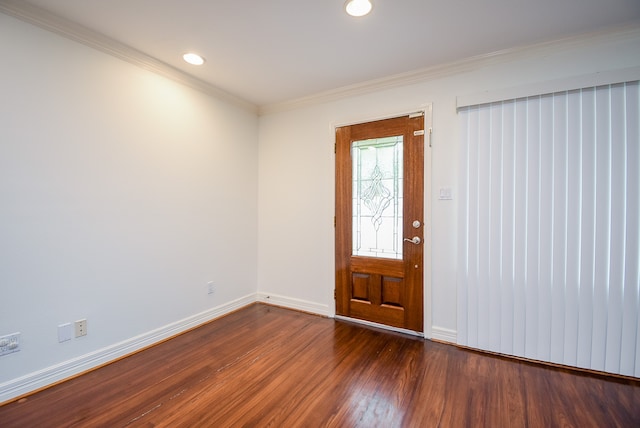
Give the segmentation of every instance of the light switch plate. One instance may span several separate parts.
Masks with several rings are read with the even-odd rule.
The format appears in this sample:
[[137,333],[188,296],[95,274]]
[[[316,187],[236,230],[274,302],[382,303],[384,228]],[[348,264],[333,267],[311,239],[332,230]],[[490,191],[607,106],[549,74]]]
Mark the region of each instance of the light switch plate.
[[451,200],[453,199],[452,194],[452,189],[449,187],[441,187],[439,191],[439,200]]
[[73,335],[73,327],[71,323],[66,323],[58,326],[58,342],[60,343],[71,340]]

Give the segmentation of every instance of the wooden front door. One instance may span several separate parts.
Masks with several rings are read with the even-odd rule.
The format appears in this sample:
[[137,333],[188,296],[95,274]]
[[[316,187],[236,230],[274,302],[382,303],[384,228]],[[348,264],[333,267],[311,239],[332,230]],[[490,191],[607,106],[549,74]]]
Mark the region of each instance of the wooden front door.
[[336,128],[336,314],[420,332],[423,328],[424,172],[424,115],[413,115]]

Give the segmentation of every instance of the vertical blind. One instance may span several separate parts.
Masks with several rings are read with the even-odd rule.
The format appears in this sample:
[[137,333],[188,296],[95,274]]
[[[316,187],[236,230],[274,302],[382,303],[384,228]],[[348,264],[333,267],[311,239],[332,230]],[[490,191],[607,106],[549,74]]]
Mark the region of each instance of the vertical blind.
[[532,359],[625,375],[640,377],[640,98],[639,83],[635,81],[523,98],[461,108],[458,113],[461,134],[460,161],[458,312],[458,343],[465,346]]

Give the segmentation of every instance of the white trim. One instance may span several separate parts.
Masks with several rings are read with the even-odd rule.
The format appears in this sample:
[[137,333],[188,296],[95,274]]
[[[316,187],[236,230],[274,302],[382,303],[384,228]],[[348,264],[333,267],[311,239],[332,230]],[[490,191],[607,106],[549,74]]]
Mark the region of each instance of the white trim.
[[88,28],[21,0],[0,0],[0,12],[16,18],[103,52],[218,98],[229,102],[259,115],[279,112],[370,93],[386,89],[414,84],[475,70],[479,68],[525,57],[538,53],[554,52],[591,45],[599,41],[634,39],[640,32],[637,22],[608,28],[594,32],[528,46],[522,46],[472,57],[457,61],[358,83],[283,102],[258,106],[133,48]]
[[[256,302],[262,302],[291,309],[361,324],[377,328],[420,337],[429,338],[425,334],[410,330],[402,329],[356,319],[334,315],[330,313],[328,306],[304,300],[266,293],[246,294],[246,296],[148,332],[98,350],[54,365],[0,384],[0,405],[21,396],[81,374],[166,340]],[[448,329],[433,327],[433,339],[454,343],[456,339],[456,332]]]
[[125,61],[162,76],[225,101],[254,113],[258,112],[257,106],[249,102],[163,62],[140,51],[84,26],[56,15],[46,10],[23,1],[13,0],[0,0],[0,12],[59,35]]
[[330,126],[331,128],[332,148],[335,141],[335,133],[337,128],[345,126],[351,126],[366,123],[383,120],[408,116],[419,113],[425,114],[425,127],[426,125],[426,113],[431,114],[432,108],[432,103],[425,103],[413,109],[409,108],[401,111],[395,110],[373,116],[374,115],[361,115],[359,114],[345,120],[335,121],[331,122]]
[[305,300],[294,298],[284,296],[266,292],[257,292],[257,301],[282,307],[297,310],[304,312],[311,313],[327,317],[330,316],[328,305],[319,304]]
[[63,362],[0,384],[0,404],[20,396],[75,376],[128,355],[194,328],[255,302],[257,297],[254,293],[200,313],[137,336],[84,355]]
[[640,80],[640,66],[623,69],[599,72],[580,76],[535,83],[516,87],[495,89],[466,95],[457,96],[457,108],[490,103],[495,102],[567,91],[590,87]]
[[423,237],[424,241],[423,246],[423,261],[424,265],[423,292],[424,336],[428,339],[432,338],[433,331],[432,328],[432,281],[433,265],[432,260],[433,246],[432,235],[433,237],[432,222],[432,193],[431,189],[432,185],[432,146],[433,114],[433,103],[424,104],[424,126],[426,133],[424,139],[424,163],[423,168],[424,172],[424,200]]
[[457,343],[457,331],[455,330],[445,328],[441,327],[433,326],[432,329],[432,339],[435,340],[455,344]]
[[377,328],[409,335],[416,336],[424,338],[424,333],[406,329],[393,327],[388,325],[382,324],[377,323],[359,319],[347,317],[339,315],[335,315],[334,318],[337,320],[349,322],[359,324],[365,325],[371,327]]
[[593,32],[527,46],[522,46],[472,57],[449,63],[434,66],[373,80],[358,83],[326,91],[309,96],[283,102],[259,106],[257,114],[261,115],[293,110],[304,107],[371,93],[387,89],[421,83],[472,71],[489,66],[529,57],[533,55],[544,55],[555,52],[559,52],[592,46],[596,43],[603,43],[636,39],[640,33],[640,28],[637,21],[632,23],[607,28]]

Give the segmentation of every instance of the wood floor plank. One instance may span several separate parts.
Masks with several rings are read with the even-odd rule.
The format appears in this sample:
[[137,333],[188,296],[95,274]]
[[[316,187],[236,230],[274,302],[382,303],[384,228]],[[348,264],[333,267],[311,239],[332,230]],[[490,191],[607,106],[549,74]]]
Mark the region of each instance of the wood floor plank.
[[640,381],[615,378],[540,365],[463,349],[418,338],[261,304],[255,304],[141,352],[23,399],[0,407],[0,426],[13,428],[32,427],[416,427],[640,427]]

